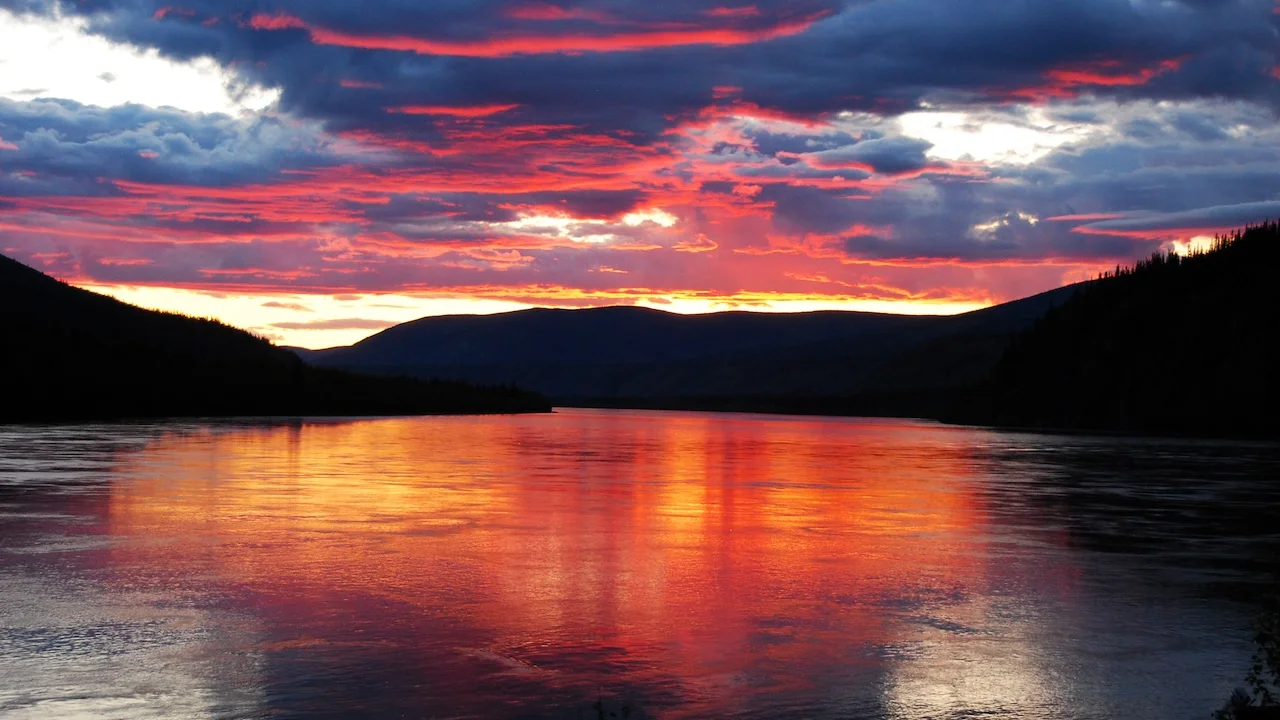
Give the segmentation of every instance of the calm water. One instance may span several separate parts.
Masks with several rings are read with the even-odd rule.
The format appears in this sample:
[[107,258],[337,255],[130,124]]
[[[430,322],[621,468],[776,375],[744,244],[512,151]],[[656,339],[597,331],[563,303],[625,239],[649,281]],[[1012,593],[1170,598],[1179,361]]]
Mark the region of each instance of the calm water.
[[1245,674],[1253,599],[1275,582],[1278,446],[1049,437],[913,423],[672,413],[565,411],[554,416],[26,428],[0,426],[0,715],[6,718],[595,717],[594,701],[633,718],[965,718],[1207,718]]

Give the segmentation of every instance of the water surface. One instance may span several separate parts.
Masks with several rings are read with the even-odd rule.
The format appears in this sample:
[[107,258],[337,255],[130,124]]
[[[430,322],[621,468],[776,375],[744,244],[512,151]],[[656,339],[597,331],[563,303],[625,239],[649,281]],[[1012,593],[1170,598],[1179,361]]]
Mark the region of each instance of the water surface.
[[1280,448],[1270,445],[1043,436],[910,422],[673,413],[568,410],[550,416],[0,428],[0,715],[9,718],[253,718],[264,717],[595,718],[595,703],[629,717],[856,718],[1207,718],[1247,671],[1252,602],[1275,581]]

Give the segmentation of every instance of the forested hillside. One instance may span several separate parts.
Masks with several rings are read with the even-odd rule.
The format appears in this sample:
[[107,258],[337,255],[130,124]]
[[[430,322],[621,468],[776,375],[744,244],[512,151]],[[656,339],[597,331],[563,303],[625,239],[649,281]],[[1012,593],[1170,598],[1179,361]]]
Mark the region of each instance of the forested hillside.
[[293,354],[248,333],[217,322],[140,309],[110,298],[67,285],[0,255],[0,376],[6,389],[0,407],[0,422],[171,416],[282,415],[347,415],[542,411],[550,408],[542,397],[514,389],[473,387],[459,382],[430,382],[388,377],[366,377],[339,371],[308,367]]
[[1159,254],[1130,268],[1121,268],[1084,288],[1065,303],[1050,310],[1033,328],[1015,338],[995,370],[990,386],[991,411],[988,420],[1003,425],[1175,434],[1274,437],[1280,434],[1276,411],[1277,376],[1280,371],[1280,287],[1275,280],[1280,269],[1280,225],[1268,223],[1218,238],[1210,249],[1187,256]]

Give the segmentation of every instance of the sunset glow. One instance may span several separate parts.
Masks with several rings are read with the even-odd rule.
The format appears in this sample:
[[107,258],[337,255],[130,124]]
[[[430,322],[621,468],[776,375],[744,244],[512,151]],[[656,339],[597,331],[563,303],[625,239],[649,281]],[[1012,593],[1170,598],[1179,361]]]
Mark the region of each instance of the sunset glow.
[[[217,317],[284,344],[323,347],[351,343],[384,327],[425,315],[632,303],[682,312],[836,309],[953,314],[1048,290],[1164,249],[1184,252],[1220,230],[1280,216],[1280,134],[1273,117],[1280,91],[1280,18],[1270,0],[1225,3],[1066,3],[1010,7],[984,0],[909,3],[781,0],[734,7],[704,2],[489,2],[366,7],[339,2],[199,0],[181,5],[111,1],[0,4],[0,252],[67,281],[152,307]],[[1150,29],[1141,46],[1125,40],[1133,26]]]

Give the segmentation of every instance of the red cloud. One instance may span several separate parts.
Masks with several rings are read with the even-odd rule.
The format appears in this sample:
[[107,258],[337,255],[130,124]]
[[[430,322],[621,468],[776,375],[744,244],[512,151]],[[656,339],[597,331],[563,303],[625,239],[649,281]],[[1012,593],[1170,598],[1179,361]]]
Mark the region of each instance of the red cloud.
[[102,265],[113,266],[140,266],[152,264],[154,261],[147,258],[102,258],[97,261]]
[[1164,60],[1155,67],[1140,68],[1135,71],[1126,70],[1124,64],[1118,61],[1105,61],[1081,68],[1051,70],[1045,76],[1060,87],[1069,87],[1087,85],[1109,87],[1142,85],[1161,74],[1178,70],[1183,62],[1179,59]]
[[486,117],[506,112],[521,107],[517,104],[495,104],[493,105],[465,106],[406,106],[394,108],[388,108],[388,112],[411,115],[429,115],[448,116],[464,118],[473,118]]
[[315,44],[368,49],[412,52],[427,55],[498,58],[522,54],[536,54],[600,52],[622,52],[694,45],[730,46],[755,43],[802,33],[827,14],[822,12],[758,29],[742,29],[734,27],[644,30],[609,34],[583,34],[500,36],[474,40],[435,39],[392,35],[363,35],[313,26],[296,17],[284,14],[255,14],[248,25],[257,30],[275,31],[291,29],[306,29]]
[[718,7],[705,11],[706,15],[714,17],[755,17],[761,14],[759,9],[753,5],[749,6],[729,7]]
[[506,16],[512,19],[542,21],[585,20],[600,22],[610,22],[614,20],[611,16],[604,12],[594,11],[584,8],[567,8],[544,2],[526,4],[511,8],[506,12]]
[[1051,98],[1072,98],[1091,88],[1108,88],[1141,86],[1162,75],[1179,70],[1183,62],[1182,58],[1170,58],[1151,66],[1135,67],[1118,60],[1108,60],[1082,65],[1051,69],[1044,74],[1045,84],[1029,88],[1021,88],[1003,93],[1009,100],[1040,101]]
[[252,16],[249,22],[249,27],[258,30],[265,30],[272,31],[290,29],[306,29],[307,25],[300,19],[284,13],[272,15],[260,13]]
[[[575,305],[638,301],[661,297],[746,304],[791,301],[988,302],[1048,289],[1068,277],[1095,274],[1097,261],[1055,257],[972,259],[948,246],[955,257],[924,256],[929,247],[908,244],[901,257],[857,258],[847,249],[850,237],[901,238],[891,219],[859,224],[843,220],[839,230],[806,231],[808,209],[785,206],[798,192],[814,198],[813,216],[823,215],[825,200],[850,203],[928,184],[927,175],[986,181],[987,168],[972,162],[881,165],[891,170],[877,175],[872,163],[805,151],[805,134],[817,139],[843,132],[831,116],[792,114],[738,100],[742,89],[721,85],[710,108],[669,119],[672,130],[655,138],[605,130],[570,115],[537,122],[536,107],[499,103],[388,106],[372,128],[347,130],[337,140],[347,164],[279,173],[272,178],[205,186],[102,179],[91,196],[32,193],[10,199],[0,211],[0,234],[32,258],[30,250],[71,251],[50,262],[63,269],[75,261],[76,279],[236,292],[412,292]],[[796,152],[758,150],[751,134],[759,128],[794,137]],[[249,23],[263,31],[313,30],[292,17],[259,15]],[[670,214],[680,221],[669,227],[623,220],[640,209]],[[343,88],[369,87],[357,80],[329,79]],[[1091,216],[1061,216],[1053,220],[1087,222]],[[161,168],[173,159],[167,154],[147,165]],[[578,204],[566,199],[576,192],[588,198]]]
[[153,13],[153,19],[158,20],[165,19],[168,15],[172,14],[190,18],[195,16],[196,12],[190,9],[172,6],[165,6],[160,8]]

